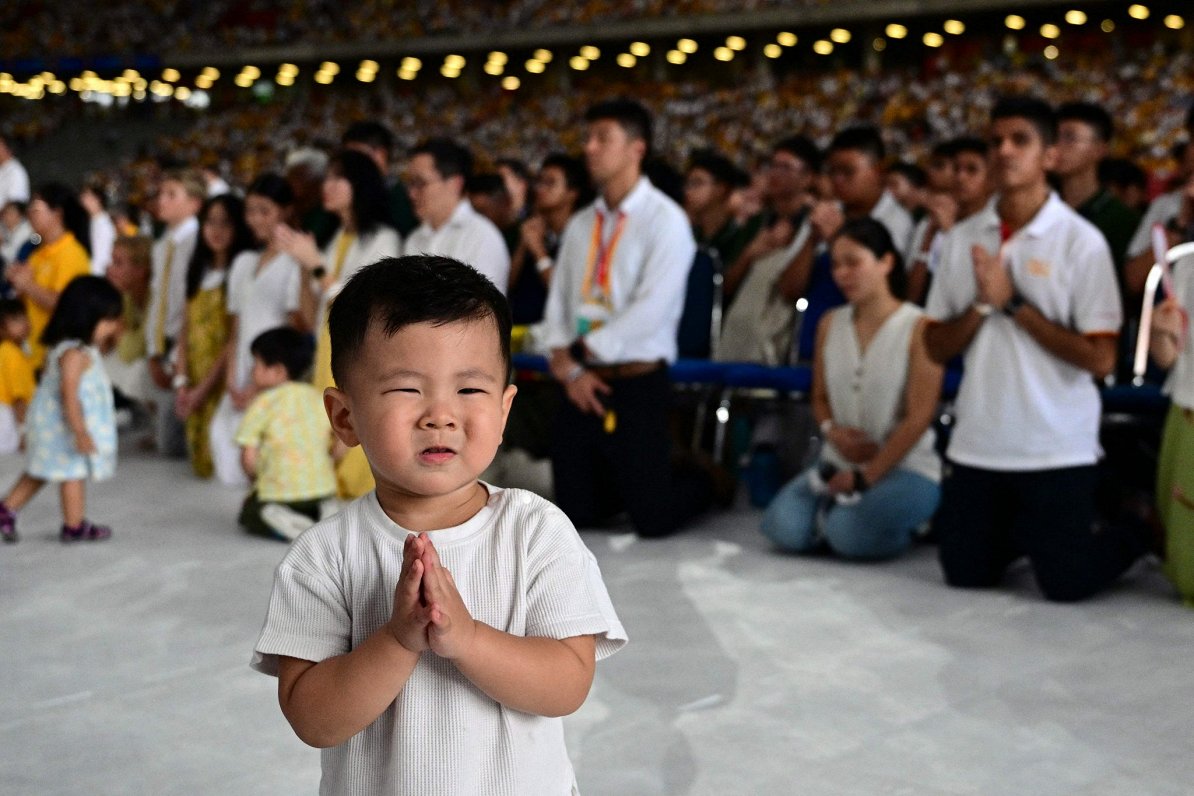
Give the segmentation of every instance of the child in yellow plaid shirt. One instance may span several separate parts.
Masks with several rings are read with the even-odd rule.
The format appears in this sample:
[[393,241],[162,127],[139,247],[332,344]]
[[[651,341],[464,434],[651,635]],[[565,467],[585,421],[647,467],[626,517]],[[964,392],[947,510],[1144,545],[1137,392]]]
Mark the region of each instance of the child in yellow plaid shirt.
[[323,392],[300,380],[312,363],[313,345],[309,337],[289,327],[280,327],[261,333],[250,345],[253,358],[252,381],[260,392],[243,416],[235,441],[242,449],[242,465],[253,486],[242,507],[238,522],[249,532],[291,541],[313,524],[338,510],[334,462],[331,454],[332,432],[323,404]]

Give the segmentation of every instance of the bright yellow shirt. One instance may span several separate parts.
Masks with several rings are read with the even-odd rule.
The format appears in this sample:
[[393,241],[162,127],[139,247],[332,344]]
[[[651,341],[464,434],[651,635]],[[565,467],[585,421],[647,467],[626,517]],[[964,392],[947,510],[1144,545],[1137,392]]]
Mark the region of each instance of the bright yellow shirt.
[[28,404],[32,399],[35,388],[34,372],[32,365],[21,348],[10,340],[0,341],[0,403],[12,406],[17,400],[23,400]]
[[[34,283],[59,294],[76,277],[90,273],[90,258],[87,252],[71,232],[67,232],[52,243],[44,243],[29,256],[28,263],[32,271]],[[41,334],[49,320],[50,312],[26,297],[25,303],[31,329],[30,344],[32,364],[35,370],[42,366],[46,350],[40,343]]]

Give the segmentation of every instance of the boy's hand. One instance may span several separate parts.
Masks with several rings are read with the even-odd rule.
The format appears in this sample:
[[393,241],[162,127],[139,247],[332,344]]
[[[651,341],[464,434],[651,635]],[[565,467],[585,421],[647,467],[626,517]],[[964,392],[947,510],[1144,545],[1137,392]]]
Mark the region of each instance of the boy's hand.
[[447,659],[460,658],[469,651],[476,636],[476,624],[457,589],[450,571],[443,567],[433,545],[426,534],[419,534],[425,545],[421,561],[425,573],[423,580],[423,595],[428,606],[430,623],[427,629],[428,642],[432,651]]
[[422,556],[426,543],[418,537],[408,535],[404,543],[402,570],[395,590],[393,609],[388,625],[390,631],[399,644],[411,652],[420,653],[429,648],[428,638],[429,610],[423,599],[425,567]]

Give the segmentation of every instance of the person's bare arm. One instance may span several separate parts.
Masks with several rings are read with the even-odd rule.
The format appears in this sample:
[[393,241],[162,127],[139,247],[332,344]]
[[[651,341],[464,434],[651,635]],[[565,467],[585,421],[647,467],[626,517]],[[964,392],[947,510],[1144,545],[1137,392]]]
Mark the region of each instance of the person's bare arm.
[[419,602],[424,566],[417,554],[423,544],[409,536],[404,546],[404,563],[394,595],[394,607],[390,620],[352,651],[317,663],[290,657],[281,657],[279,663],[279,702],[283,713],[300,739],[309,745],[319,748],[329,748],[343,743],[370,725],[388,708],[405,686],[427,644],[426,635],[428,609]]
[[95,447],[86,426],[82,405],[79,399],[79,386],[83,374],[91,364],[90,356],[78,348],[70,348],[58,359],[61,375],[61,396],[63,416],[74,437],[76,447],[79,453],[88,454],[95,452]]
[[1101,379],[1111,374],[1115,368],[1118,334],[1111,332],[1095,334],[1084,334],[1068,329],[1049,320],[1038,310],[1030,305],[1025,304],[1014,314],[1014,320],[1039,344],[1056,357]]
[[898,465],[922,436],[934,419],[940,395],[944,374],[944,368],[929,356],[923,334],[927,321],[921,321],[914,333],[910,344],[907,383],[904,392],[905,415],[882,443],[874,457],[862,469],[863,474],[869,484],[873,484],[882,478]]
[[244,472],[249,480],[252,481],[256,478],[259,452],[257,448],[253,446],[243,446],[241,449],[241,464]]
[[986,318],[971,305],[961,314],[947,321],[929,321],[924,331],[926,350],[931,359],[937,363],[943,365],[964,352],[968,347]]

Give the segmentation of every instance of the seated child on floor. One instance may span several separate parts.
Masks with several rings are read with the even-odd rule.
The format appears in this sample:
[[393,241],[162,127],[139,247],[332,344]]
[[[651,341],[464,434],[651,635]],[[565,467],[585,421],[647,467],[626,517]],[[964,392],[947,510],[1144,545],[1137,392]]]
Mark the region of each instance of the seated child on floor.
[[263,332],[253,340],[250,350],[253,358],[251,378],[259,393],[247,409],[235,439],[242,452],[242,465],[253,486],[242,507],[238,522],[250,533],[292,540],[318,520],[336,510],[336,480],[331,452],[332,432],[324,409],[322,391],[299,380],[312,363],[313,345],[309,337],[290,327],[279,327]]

